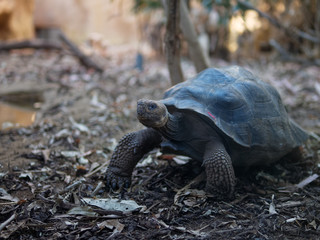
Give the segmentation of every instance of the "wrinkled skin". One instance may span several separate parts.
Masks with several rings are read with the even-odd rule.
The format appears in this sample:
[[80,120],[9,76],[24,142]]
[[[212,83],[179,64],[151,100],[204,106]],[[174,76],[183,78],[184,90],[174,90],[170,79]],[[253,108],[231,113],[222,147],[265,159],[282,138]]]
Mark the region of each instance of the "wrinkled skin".
[[106,174],[107,186],[108,186],[115,190],[118,189],[129,188],[131,184],[131,178],[132,172],[134,168],[140,159],[148,152],[160,144],[162,138],[160,134],[152,129],[145,129],[135,132],[129,133],[122,137],[113,154]]

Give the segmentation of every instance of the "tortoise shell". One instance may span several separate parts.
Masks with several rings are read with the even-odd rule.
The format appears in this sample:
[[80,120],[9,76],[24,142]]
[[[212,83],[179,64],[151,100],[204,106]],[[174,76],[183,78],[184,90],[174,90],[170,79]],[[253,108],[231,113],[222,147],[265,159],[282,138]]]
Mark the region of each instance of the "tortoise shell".
[[161,102],[165,104],[170,112],[187,110],[186,114],[191,111],[200,115],[202,119],[213,124],[226,136],[237,144],[247,148],[257,147],[265,152],[269,151],[286,153],[305,142],[309,135],[303,130],[289,117],[278,93],[275,88],[259,79],[250,72],[241,67],[235,66],[220,69],[210,68],[199,73],[196,77],[176,85],[166,91]]

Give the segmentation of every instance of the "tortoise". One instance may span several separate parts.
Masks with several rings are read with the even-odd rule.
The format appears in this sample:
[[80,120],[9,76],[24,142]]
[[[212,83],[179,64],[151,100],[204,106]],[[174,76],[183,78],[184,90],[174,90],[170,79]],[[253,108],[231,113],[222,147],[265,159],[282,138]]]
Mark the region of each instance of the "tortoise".
[[233,66],[224,68],[207,68],[191,79],[173,86],[165,92],[163,99],[158,101],[142,99],[137,102],[137,118],[146,128],[139,131],[128,133],[120,140],[112,156],[106,174],[106,186],[112,189],[125,189],[131,186],[131,176],[134,168],[139,160],[147,153],[153,149],[160,146],[163,151],[188,156],[201,162],[205,169],[206,177],[206,191],[224,198],[233,196],[236,181],[234,167],[248,167],[260,165],[269,165],[277,161],[286,155],[297,150],[308,138],[308,134],[289,117],[278,93],[275,88],[259,79],[250,72],[239,66]]

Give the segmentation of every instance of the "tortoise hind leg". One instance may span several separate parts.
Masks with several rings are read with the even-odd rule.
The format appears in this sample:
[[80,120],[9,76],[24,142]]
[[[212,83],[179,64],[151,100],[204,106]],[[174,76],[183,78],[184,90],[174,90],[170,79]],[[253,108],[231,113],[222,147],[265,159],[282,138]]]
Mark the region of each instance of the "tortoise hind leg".
[[234,170],[232,164],[231,159],[224,146],[221,142],[218,142],[209,142],[206,147],[203,164],[204,165],[207,177],[206,191],[214,194],[218,196],[218,198],[232,198],[233,196],[236,179],[235,178]]
[[285,155],[283,158],[291,160],[293,162],[298,162],[307,158],[308,154],[308,152],[305,146],[304,145],[297,147],[293,149],[292,150],[292,151]]
[[122,137],[113,153],[111,158],[110,163],[106,172],[106,184],[107,188],[117,189],[121,189],[130,187],[131,183],[131,176],[134,168],[138,162],[143,156],[161,143],[162,137],[158,132],[151,128],[147,128],[139,131],[129,133]]

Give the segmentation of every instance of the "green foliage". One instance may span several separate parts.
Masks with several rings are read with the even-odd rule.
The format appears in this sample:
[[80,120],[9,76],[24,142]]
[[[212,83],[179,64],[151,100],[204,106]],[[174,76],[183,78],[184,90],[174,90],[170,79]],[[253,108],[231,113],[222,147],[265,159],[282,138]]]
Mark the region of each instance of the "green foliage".
[[203,7],[209,11],[213,8],[218,7],[219,9],[219,13],[220,17],[219,20],[219,24],[224,26],[228,25],[229,21],[234,13],[238,11],[241,11],[243,15],[247,9],[248,10],[245,6],[241,5],[238,1],[228,0],[200,0],[201,3]]
[[134,0],[133,12],[138,13],[145,11],[150,11],[162,8],[162,5],[160,0]]
[[230,9],[232,6],[232,1],[230,0],[216,0],[214,1],[213,1],[216,5],[226,7],[224,8]]
[[212,9],[213,5],[213,1],[211,0],[202,0],[201,3],[202,1],[202,6],[209,11]]
[[[244,6],[240,4],[236,1],[230,0],[199,0],[200,3],[201,1],[202,6],[209,11],[211,11],[211,9],[215,7],[219,7],[220,9],[219,13],[220,15],[219,24],[223,25],[224,26],[228,25],[229,21],[234,13],[239,10],[243,13],[247,10]],[[163,8],[161,1],[162,0],[134,0],[134,5],[132,10],[137,14],[143,12],[147,12]],[[222,11],[220,10],[223,9]]]

